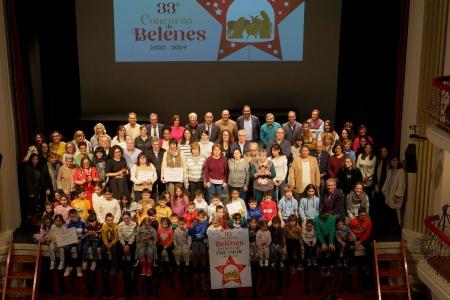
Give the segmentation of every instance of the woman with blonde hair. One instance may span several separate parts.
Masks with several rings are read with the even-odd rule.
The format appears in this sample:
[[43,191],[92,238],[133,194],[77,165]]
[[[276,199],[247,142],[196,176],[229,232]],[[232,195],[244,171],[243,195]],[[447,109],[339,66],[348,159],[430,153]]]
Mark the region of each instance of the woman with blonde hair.
[[90,142],[86,139],[84,132],[80,130],[76,130],[78,131],[75,131],[73,141],[72,141],[75,145],[77,148],[76,147],[77,152],[79,152],[78,145],[81,142],[85,142],[88,147],[88,151],[91,152],[93,151],[93,149]]
[[94,127],[94,135],[91,137],[90,142],[92,149],[94,149],[98,146],[100,145],[99,142],[99,137],[102,136],[106,136],[109,140],[110,143],[111,141],[111,137],[107,134],[105,126],[101,123],[97,123]]

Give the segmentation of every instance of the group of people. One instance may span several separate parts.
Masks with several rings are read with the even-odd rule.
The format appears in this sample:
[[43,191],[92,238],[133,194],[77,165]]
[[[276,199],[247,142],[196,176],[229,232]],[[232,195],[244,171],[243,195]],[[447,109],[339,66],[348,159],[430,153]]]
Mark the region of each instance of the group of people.
[[[366,125],[360,125],[355,134],[352,122],[346,122],[338,134],[330,121],[321,119],[317,109],[306,122],[298,123],[295,111],[289,111],[284,125],[276,122],[273,114],[268,113],[264,125],[252,114],[250,106],[244,105],[241,116],[232,121],[228,110],[222,111],[221,118],[215,122],[211,111],[205,114],[203,123],[199,123],[197,114],[189,113],[187,125],[182,126],[180,115],[174,115],[169,126],[160,124],[156,113],[149,114],[149,125],[138,124],[136,113],[129,113],[127,125],[120,125],[111,139],[102,123],[95,124],[93,137],[88,141],[82,131],[76,131],[72,141],[64,142],[60,132],[55,131],[50,134],[51,143],[47,144],[44,135],[37,134],[25,158],[25,180],[28,203],[26,214],[30,216],[38,209],[44,210],[40,232],[34,238],[51,246],[51,269],[64,269],[67,277],[74,267],[80,277],[89,266],[94,271],[101,256],[104,271],[112,273],[122,264],[140,265],[141,275],[151,276],[153,265],[194,267],[201,273],[207,272],[207,231],[246,228],[249,233],[251,261],[262,267],[283,267],[286,262],[293,274],[304,267],[321,266],[325,277],[333,265],[348,266],[355,250],[364,249],[369,260],[372,229],[371,216],[382,207],[387,207],[393,215],[392,226],[399,226],[405,186],[405,174],[398,157],[390,156],[386,148],[381,147],[377,156],[374,152],[374,138],[369,136]],[[61,229],[75,227],[80,241],[76,244],[58,247],[55,237]],[[240,209],[235,212],[236,202],[240,204]]]

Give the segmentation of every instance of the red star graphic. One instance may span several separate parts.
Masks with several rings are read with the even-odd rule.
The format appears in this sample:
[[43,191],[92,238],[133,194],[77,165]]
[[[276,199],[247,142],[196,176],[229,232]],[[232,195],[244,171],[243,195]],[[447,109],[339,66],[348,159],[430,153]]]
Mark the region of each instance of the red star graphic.
[[235,263],[235,262],[232,256],[229,256],[225,264],[220,266],[215,267],[222,275],[222,285],[224,285],[228,283],[229,282],[233,281],[239,284],[241,284],[241,279],[240,274],[242,271],[246,266],[246,265],[239,264]]
[[278,24],[300,5],[305,1],[303,0],[260,0],[263,1],[267,1],[273,8],[275,16],[275,20],[271,20],[274,24],[274,39],[269,41],[259,42],[233,42],[227,40],[227,22],[226,20],[227,12],[231,5],[236,0],[197,0],[199,4],[215,18],[222,26],[222,30],[218,56],[218,61],[229,55],[247,46],[253,46],[281,60],[282,58],[282,54],[279,36]]

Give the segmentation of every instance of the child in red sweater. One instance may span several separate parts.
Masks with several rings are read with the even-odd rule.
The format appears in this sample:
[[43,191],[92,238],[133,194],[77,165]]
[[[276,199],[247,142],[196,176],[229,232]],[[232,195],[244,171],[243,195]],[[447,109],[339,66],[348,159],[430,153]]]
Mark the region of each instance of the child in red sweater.
[[264,193],[264,197],[262,202],[260,204],[260,209],[262,213],[262,220],[264,220],[268,222],[268,226],[271,226],[272,220],[277,214],[277,206],[276,202],[272,200],[272,192],[268,191]]
[[173,231],[170,227],[170,219],[165,217],[161,219],[161,225],[157,231],[158,243],[157,247],[159,259],[163,262],[169,263],[172,257],[173,247]]
[[224,207],[220,205],[219,204],[216,208],[216,215],[214,216],[218,216],[220,220],[220,224],[224,230],[229,228],[228,223],[228,215],[225,211]]
[[191,201],[187,204],[187,208],[185,213],[184,213],[182,217],[184,218],[185,222],[185,227],[189,229],[190,227],[191,229],[193,221],[197,218],[198,213],[196,210],[195,203]]

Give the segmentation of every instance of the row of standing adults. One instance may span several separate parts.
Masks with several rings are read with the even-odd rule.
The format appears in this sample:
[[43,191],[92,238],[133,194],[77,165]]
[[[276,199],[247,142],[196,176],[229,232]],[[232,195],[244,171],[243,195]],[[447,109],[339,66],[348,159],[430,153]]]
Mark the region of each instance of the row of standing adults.
[[[128,113],[128,124],[119,126],[115,136],[111,139],[102,123],[95,124],[93,137],[88,141],[82,131],[76,131],[72,142],[64,143],[60,133],[56,131],[51,134],[51,142],[48,146],[43,135],[37,134],[33,145],[29,147],[25,161],[30,161],[25,173],[28,196],[35,197],[40,194],[50,195],[59,187],[69,194],[78,185],[83,186],[89,195],[96,182],[108,182],[117,199],[130,194],[127,178],[131,179],[136,200],[140,199],[140,191],[150,187],[154,198],[167,187],[173,193],[174,182],[165,178],[173,179],[177,177],[173,169],[183,173],[179,178],[193,196],[195,190],[205,188],[211,193],[223,193],[223,188],[237,188],[244,200],[251,194],[259,200],[265,191],[273,189],[275,198],[280,196],[286,183],[290,184],[298,198],[309,183],[325,189],[325,178],[337,178],[337,186],[347,195],[357,181],[362,181],[373,208],[380,213],[385,202],[398,213],[402,205],[404,190],[404,174],[396,157],[390,164],[386,148],[381,148],[378,158],[374,155],[373,146],[374,139],[368,135],[366,125],[361,125],[354,136],[352,122],[346,122],[340,134],[336,133],[330,121],[320,119],[319,110],[314,110],[307,122],[299,123],[296,119],[296,112],[288,112],[288,122],[281,124],[276,122],[273,114],[266,114],[266,123],[260,125],[259,119],[251,113],[250,107],[245,105],[241,116],[234,122],[227,110],[222,111],[221,119],[215,122],[211,112],[205,114],[203,123],[198,123],[198,116],[194,113],[189,114],[187,124],[182,127],[180,115],[173,115],[170,127],[159,123],[158,114],[149,114],[149,125],[138,125],[136,113]],[[382,190],[388,177],[388,185]],[[144,175],[138,176],[137,171]],[[326,195],[330,192],[324,189]]]

